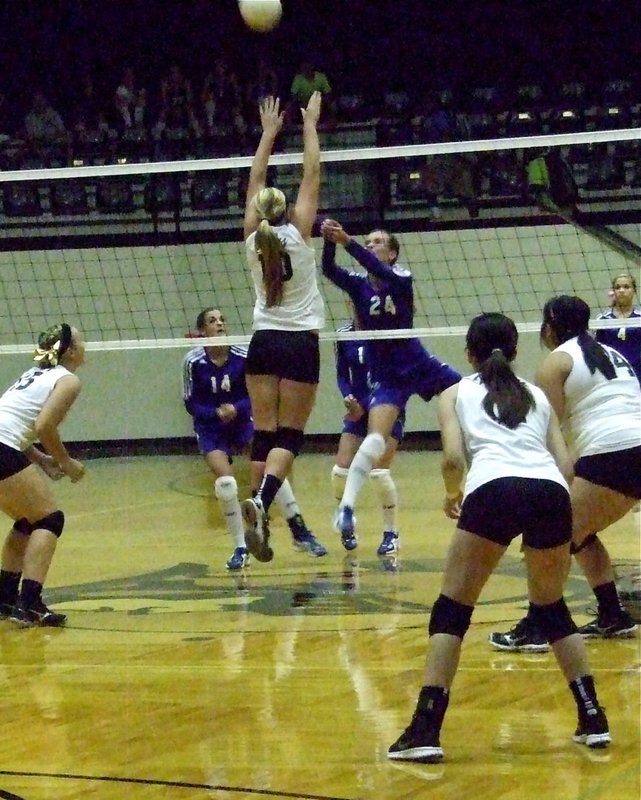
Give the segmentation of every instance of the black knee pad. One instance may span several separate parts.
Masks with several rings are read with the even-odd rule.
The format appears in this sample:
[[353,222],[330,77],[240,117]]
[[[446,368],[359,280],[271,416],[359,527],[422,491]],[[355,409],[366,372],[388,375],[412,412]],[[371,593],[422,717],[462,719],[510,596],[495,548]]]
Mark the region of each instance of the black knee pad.
[[304,438],[304,431],[287,427],[278,427],[276,434],[276,447],[287,450],[293,453],[294,457],[298,455],[302,447]]
[[552,604],[542,605],[530,604],[530,609],[529,614],[538,630],[546,637],[550,644],[552,644],[573,634],[578,632],[577,627],[573,621],[564,599],[562,598]]
[[65,519],[64,514],[61,510],[57,510],[45,517],[31,524],[32,530],[41,529],[47,530],[54,534],[58,539],[62,535]]
[[597,541],[599,541],[596,533],[587,535],[582,543],[578,546],[571,542],[570,547],[570,551],[573,555],[577,553],[590,546]]
[[21,518],[14,521],[13,530],[23,535],[28,536],[32,533],[32,526],[26,518]]
[[428,631],[430,636],[439,633],[443,633],[453,635],[463,639],[469,627],[473,610],[473,606],[464,605],[440,593],[431,611]]
[[252,461],[265,462],[269,452],[275,445],[276,435],[276,431],[255,430],[252,441],[250,457]]

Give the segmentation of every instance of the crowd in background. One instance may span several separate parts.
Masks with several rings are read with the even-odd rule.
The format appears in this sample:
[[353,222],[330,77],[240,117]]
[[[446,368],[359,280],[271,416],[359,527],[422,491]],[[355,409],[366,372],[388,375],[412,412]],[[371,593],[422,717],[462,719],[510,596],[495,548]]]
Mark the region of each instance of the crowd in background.
[[463,90],[411,87],[399,90],[392,83],[353,93],[347,75],[330,73],[322,64],[323,58],[310,56],[283,71],[261,55],[248,71],[222,56],[216,57],[208,70],[197,73],[174,61],[152,78],[128,65],[110,75],[86,67],[67,77],[63,90],[24,85],[21,103],[0,94],[0,145],[3,168],[34,168],[82,163],[112,163],[118,160],[170,160],[191,157],[218,157],[252,152],[259,100],[266,95],[279,96],[287,108],[286,125],[294,131],[300,122],[299,105],[304,107],[312,91],[318,88],[324,95],[324,127],[351,125],[376,126],[378,144],[388,145],[641,126],[641,90],[629,80],[613,80],[594,87],[575,81],[559,84],[553,91],[536,84],[517,86],[480,86]]

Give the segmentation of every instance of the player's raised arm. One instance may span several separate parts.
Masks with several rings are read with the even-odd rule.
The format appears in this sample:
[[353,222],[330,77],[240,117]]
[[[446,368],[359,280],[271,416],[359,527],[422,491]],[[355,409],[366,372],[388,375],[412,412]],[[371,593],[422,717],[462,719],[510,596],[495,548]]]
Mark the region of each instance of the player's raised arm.
[[259,111],[262,129],[262,133],[250,170],[246,196],[244,224],[244,239],[255,230],[260,220],[252,202],[256,194],[265,187],[268,163],[276,138],[282,127],[284,118],[284,112],[280,111],[280,102],[278,98],[268,97],[263,99],[259,105]]
[[296,201],[291,216],[291,221],[298,229],[305,240],[311,238],[312,228],[317,213],[320,188],[320,146],[317,128],[321,107],[321,93],[317,91],[312,94],[306,109],[300,109],[303,117],[303,174]]

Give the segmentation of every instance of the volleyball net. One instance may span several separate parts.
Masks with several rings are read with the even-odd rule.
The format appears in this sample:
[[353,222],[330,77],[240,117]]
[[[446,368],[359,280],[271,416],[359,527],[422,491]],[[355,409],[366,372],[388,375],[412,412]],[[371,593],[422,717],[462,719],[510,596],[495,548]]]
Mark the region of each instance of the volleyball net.
[[[380,147],[372,143],[370,130],[324,134],[320,217],[333,216],[359,240],[371,229],[382,227],[396,234],[401,246],[399,261],[411,270],[415,283],[415,330],[389,333],[360,332],[357,338],[417,336],[428,339],[464,334],[471,318],[482,311],[500,310],[513,318],[521,331],[538,331],[543,304],[553,295],[567,293],[584,297],[595,315],[607,306],[612,277],[627,271],[639,282],[641,261],[641,133],[639,128],[514,138]],[[29,352],[39,331],[62,319],[81,329],[90,349],[189,348],[197,314],[206,307],[218,307],[226,314],[230,344],[249,342],[254,298],[242,243],[242,218],[250,157],[239,156],[218,159],[123,163],[0,173],[3,212],[0,216],[0,352]],[[270,160],[269,180],[293,197],[301,176],[300,138],[293,132],[283,149]],[[347,337],[335,332],[349,317],[344,294],[318,275],[328,314],[323,340]],[[359,269],[340,247],[336,256],[340,266]],[[322,239],[312,241],[320,261]],[[597,322],[593,327],[607,327],[615,323]]]

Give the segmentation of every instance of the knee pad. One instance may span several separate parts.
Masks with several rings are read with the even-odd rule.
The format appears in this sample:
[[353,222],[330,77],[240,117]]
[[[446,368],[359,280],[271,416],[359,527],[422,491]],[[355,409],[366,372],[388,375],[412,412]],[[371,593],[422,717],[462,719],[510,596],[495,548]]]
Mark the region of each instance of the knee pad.
[[57,510],[30,525],[33,530],[42,529],[47,530],[52,533],[59,539],[62,534],[65,521],[64,513],[60,510]]
[[279,427],[276,432],[276,442],[274,446],[282,449],[287,450],[297,456],[302,448],[304,437],[304,431],[287,427]]
[[238,489],[236,479],[232,476],[222,476],[216,479],[214,488],[216,498],[224,502],[227,501],[234,500],[238,495]]
[[255,430],[252,441],[250,457],[252,461],[261,462],[266,462],[269,451],[275,446],[276,431]]
[[542,605],[530,604],[530,615],[534,623],[547,639],[552,644],[568,636],[578,632],[577,627],[573,621],[564,599],[562,598],[552,604]]
[[373,469],[370,473],[370,478],[375,481],[383,505],[387,507],[394,507],[397,503],[397,493],[396,486],[389,469]]
[[379,433],[370,433],[365,438],[360,446],[359,451],[367,455],[371,460],[374,465],[379,462],[385,451],[386,447],[385,438]]
[[14,521],[13,528],[14,531],[21,534],[25,536],[29,536],[31,534],[33,527],[26,518],[21,518]]
[[473,606],[464,605],[440,593],[431,611],[428,631],[430,636],[439,633],[443,633],[453,635],[463,639],[469,627],[473,610]]
[[570,547],[570,552],[574,555],[587,548],[599,540],[597,534],[593,533],[586,536],[584,540],[579,545],[575,545],[574,542],[571,542]]

